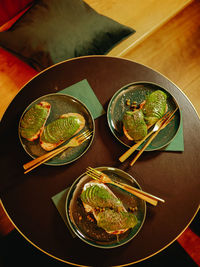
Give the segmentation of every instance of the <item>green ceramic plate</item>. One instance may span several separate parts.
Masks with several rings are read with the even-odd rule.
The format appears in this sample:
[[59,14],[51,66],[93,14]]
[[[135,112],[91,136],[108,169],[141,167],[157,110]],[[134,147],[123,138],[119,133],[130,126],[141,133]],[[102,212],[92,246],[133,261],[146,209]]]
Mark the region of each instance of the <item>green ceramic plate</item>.
[[[94,121],[91,114],[85,105],[74,97],[64,94],[54,93],[56,94],[51,94],[45,95],[39,98],[30,104],[23,113],[20,119],[19,125],[24,115],[27,111],[29,109],[34,105],[42,101],[48,101],[51,105],[51,111],[46,123],[47,124],[56,119],[61,115],[69,112],[81,114],[85,119],[86,123],[83,130],[87,129],[93,132],[93,136],[88,140],[79,146],[74,148],[69,148],[60,154],[49,160],[44,164],[51,165],[64,165],[70,163],[74,161],[80,157],[87,151],[91,144],[93,140],[94,136]],[[39,139],[32,142],[28,141],[20,136],[19,132],[19,137],[22,145],[26,152],[33,158],[39,157],[47,152],[42,149],[39,143]],[[67,143],[66,141],[63,145]]]
[[[110,189],[114,192],[117,197],[120,198],[126,208],[131,207],[138,207],[134,212],[138,220],[137,225],[133,228],[118,236],[114,235],[108,235],[104,230],[99,227],[97,227],[95,219],[92,221],[88,219],[88,213],[85,212],[84,208],[80,199],[80,195],[83,187],[85,183],[91,181],[90,177],[84,173],[72,184],[67,194],[66,203],[66,215],[68,223],[71,229],[81,240],[90,245],[95,247],[108,249],[124,245],[131,240],[137,235],[141,228],[145,220],[146,214],[146,202],[119,188],[111,185],[109,185]],[[111,167],[99,167],[95,169],[103,172],[108,175],[111,179],[120,181],[136,187],[141,189],[139,185],[135,179],[127,173],[119,169]]]
[[[122,127],[123,127],[122,121],[124,113],[128,110],[130,110],[130,106],[127,106],[126,101],[130,98],[131,102],[135,101],[139,104],[144,101],[146,96],[156,90],[161,90],[167,94],[167,99],[168,111],[174,110],[178,105],[176,101],[172,95],[163,88],[158,85],[153,83],[143,82],[139,82],[137,83],[132,83],[125,86],[118,90],[114,95],[110,101],[108,106],[107,117],[108,123],[112,133],[120,142],[128,147],[132,146],[135,143],[130,141],[124,136]],[[159,133],[156,137],[146,149],[148,151],[158,150],[168,145],[174,138],[179,128],[181,119],[180,108],[175,114],[175,118],[161,131]],[[139,145],[138,151],[141,147]]]

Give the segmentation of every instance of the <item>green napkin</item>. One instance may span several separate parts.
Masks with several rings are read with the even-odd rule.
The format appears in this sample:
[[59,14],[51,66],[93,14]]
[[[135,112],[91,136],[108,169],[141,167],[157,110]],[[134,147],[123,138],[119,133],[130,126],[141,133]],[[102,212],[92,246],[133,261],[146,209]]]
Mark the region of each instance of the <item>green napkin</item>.
[[73,238],[74,236],[75,238],[75,234],[72,231],[69,225],[68,224],[67,218],[66,217],[65,204],[68,190],[70,189],[68,188],[66,189],[65,189],[52,197],[52,200],[57,209],[66,225],[68,228]]
[[87,80],[85,79],[81,81],[58,92],[60,93],[67,94],[74,97],[79,100],[84,104],[85,104],[91,113],[94,119],[95,119],[104,114],[105,114],[105,112],[101,104],[94,93]]
[[181,120],[179,129],[176,135],[172,141],[173,142],[170,142],[168,146],[167,146],[163,149],[161,150],[164,151],[177,151],[181,152],[184,151],[184,144],[183,129],[183,125],[182,120]]

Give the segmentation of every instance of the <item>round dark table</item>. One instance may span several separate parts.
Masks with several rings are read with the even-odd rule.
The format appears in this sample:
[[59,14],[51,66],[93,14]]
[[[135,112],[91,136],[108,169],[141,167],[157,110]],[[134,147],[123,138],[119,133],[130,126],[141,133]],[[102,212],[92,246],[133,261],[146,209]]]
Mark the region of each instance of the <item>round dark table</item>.
[[[200,181],[199,177],[200,169],[200,123],[199,118],[191,103],[179,88],[165,77],[150,68],[128,60],[103,56],[90,56],[69,60],[56,65],[40,73],[24,86],[7,109],[0,124],[1,147],[1,170],[0,189],[2,202],[10,218],[22,235],[30,242],[45,253],[69,264],[89,266],[111,266],[135,263],[145,259],[164,249],[180,235],[193,219],[199,207],[200,193],[199,195]],[[57,167],[43,165],[24,176],[22,165],[30,160],[21,145],[18,136],[18,124],[20,116],[30,102],[43,95],[56,92],[86,78],[106,111],[110,99],[117,90],[123,86],[132,82],[142,81],[153,82],[167,89],[176,99],[182,113],[184,137],[184,152],[166,152],[159,151],[145,152],[139,159],[133,167],[129,167],[129,160],[122,164],[118,160],[119,156],[128,149],[115,139],[108,126],[106,114],[95,120],[96,133],[91,147],[83,157],[68,165]],[[113,166],[126,171],[134,177],[144,190],[165,199],[166,203],[160,203],[155,207],[147,204],[147,214],[145,222],[139,234],[131,241],[125,245],[114,249],[100,249],[89,246],[77,238],[73,238],[53,203],[51,197],[70,186],[76,178],[84,172],[88,166],[96,167],[103,166]]]

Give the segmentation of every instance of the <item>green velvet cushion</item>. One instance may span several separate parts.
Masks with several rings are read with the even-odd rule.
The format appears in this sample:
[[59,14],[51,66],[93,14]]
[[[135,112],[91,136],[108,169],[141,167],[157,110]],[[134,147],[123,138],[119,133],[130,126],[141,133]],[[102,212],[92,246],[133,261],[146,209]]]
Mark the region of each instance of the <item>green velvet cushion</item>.
[[80,0],[42,0],[36,2],[8,31],[0,33],[0,45],[5,48],[15,53],[37,69],[41,70],[51,65],[70,58],[87,55],[107,54],[114,46],[134,32],[134,30],[98,13],[84,2]]

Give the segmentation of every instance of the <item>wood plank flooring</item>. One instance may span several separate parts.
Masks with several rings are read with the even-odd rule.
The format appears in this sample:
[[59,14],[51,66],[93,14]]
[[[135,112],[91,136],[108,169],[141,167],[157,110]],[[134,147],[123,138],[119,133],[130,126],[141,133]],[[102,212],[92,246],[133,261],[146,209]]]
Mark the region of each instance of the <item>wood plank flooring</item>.
[[131,27],[136,30],[136,33],[131,36],[127,39],[122,42],[110,51],[109,55],[116,56],[121,56],[125,51],[129,50],[137,44],[141,42],[174,16],[189,4],[193,1],[191,0],[167,0],[163,1],[157,0],[144,0],[140,1],[136,0],[127,0],[123,1],[115,0],[85,0],[88,4],[101,14],[105,15],[123,24]]
[[148,66],[158,71],[164,75],[177,85],[188,97],[195,107],[199,115],[200,113],[200,1],[196,0],[152,35],[143,42],[127,53],[122,56],[125,58],[132,59],[132,60]]

